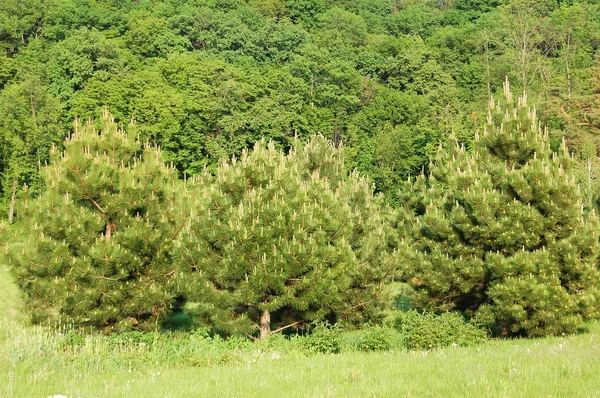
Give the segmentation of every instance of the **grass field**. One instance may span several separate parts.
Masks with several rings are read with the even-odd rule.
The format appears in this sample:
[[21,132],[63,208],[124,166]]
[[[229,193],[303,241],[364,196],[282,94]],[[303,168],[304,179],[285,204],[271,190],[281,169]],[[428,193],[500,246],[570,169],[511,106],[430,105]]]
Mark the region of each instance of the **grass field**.
[[152,345],[141,342],[118,343],[103,336],[90,336],[78,342],[69,341],[70,335],[25,325],[17,289],[5,268],[0,268],[0,397],[46,397],[60,394],[71,397],[437,397],[600,397],[600,323],[590,324],[588,334],[532,340],[492,341],[476,347],[453,347],[441,350],[420,352],[401,350],[373,353],[349,352],[307,355],[284,341],[269,345],[215,341],[199,338],[197,347],[177,342],[175,337],[163,337]]

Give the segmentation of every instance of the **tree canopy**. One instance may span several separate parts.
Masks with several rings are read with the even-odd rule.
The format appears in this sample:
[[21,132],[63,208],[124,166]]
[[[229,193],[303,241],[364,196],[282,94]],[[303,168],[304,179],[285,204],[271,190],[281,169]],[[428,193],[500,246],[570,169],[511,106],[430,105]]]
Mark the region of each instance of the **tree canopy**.
[[185,214],[175,193],[179,190],[175,170],[164,165],[160,150],[149,145],[144,146],[134,138],[135,133],[118,129],[110,114],[105,112],[99,132],[91,122],[83,126],[76,122],[74,134],[66,140],[64,152],[54,146],[50,165],[44,168],[44,182],[47,188],[38,198],[29,197],[27,189],[17,209],[24,230],[21,234],[22,242],[8,253],[36,322],[58,319],[112,331],[154,328],[169,315],[177,293],[174,282],[177,271],[171,260],[173,241],[183,224]]
[[[415,304],[433,310],[460,309],[507,334],[544,334],[572,330],[578,321],[594,316],[596,272],[596,211],[600,205],[600,139],[600,4],[597,0],[549,1],[517,0],[440,1],[420,0],[138,0],[0,0],[0,226],[6,219],[15,238],[10,247],[29,247],[10,255],[38,317],[63,317],[110,330],[156,326],[185,296],[201,298],[202,319],[223,331],[266,334],[291,325],[299,327],[319,318],[351,323],[377,317],[379,285],[393,272],[389,253],[414,265],[401,274],[417,288]],[[489,98],[502,97],[507,78],[530,105],[503,102],[488,113]],[[72,133],[72,120],[103,120],[99,133],[84,122]],[[389,233],[388,210],[394,212],[397,233]],[[100,262],[101,247],[112,250],[111,261]],[[52,285],[40,275],[57,281],[57,297],[48,296]],[[130,297],[132,310],[111,306]],[[120,149],[104,147],[110,140],[124,144]],[[330,295],[316,278],[336,288]],[[555,301],[566,302],[559,318]],[[117,132],[132,119],[136,126]],[[182,273],[195,283],[182,283]],[[103,113],[108,106],[115,121]]]
[[469,147],[476,127],[485,118],[487,97],[501,90],[506,75],[536,102],[541,121],[549,125],[554,150],[565,136],[569,147],[585,161],[597,154],[593,112],[598,95],[591,87],[600,40],[597,1],[561,3],[525,1],[433,2],[289,0],[211,1],[180,2],[172,0],[112,1],[2,0],[0,11],[0,108],[9,118],[0,124],[0,136],[7,145],[0,145],[1,209],[5,215],[11,201],[14,179],[37,190],[41,181],[34,173],[46,161],[51,143],[61,144],[73,119],[99,118],[106,105],[121,124],[135,117],[141,137],[162,146],[166,160],[173,163],[181,176],[199,174],[206,165],[213,169],[224,159],[240,153],[264,136],[283,148],[289,148],[296,134],[304,142],[316,131],[346,146],[347,165],[369,175],[390,202],[395,203],[402,181],[426,168],[437,147],[453,133]]
[[407,237],[398,253],[404,261],[404,277],[416,290],[415,305],[435,311],[459,309],[494,328],[502,335],[542,335],[574,332],[583,320],[598,316],[600,271],[597,262],[599,244],[597,232],[598,221],[595,212],[586,213],[572,167],[573,160],[564,144],[560,153],[551,152],[547,131],[541,130],[534,109],[528,107],[526,97],[513,100],[507,80],[505,87],[505,100],[497,101],[491,100],[487,128],[477,139],[472,154],[456,141],[448,150],[441,150],[431,166],[429,179],[422,175],[407,189],[404,226]]
[[312,321],[325,319],[344,321],[363,320],[375,317],[382,301],[377,298],[383,294],[384,284],[392,279],[394,267],[387,253],[386,208],[379,197],[373,196],[373,187],[356,173],[347,174],[340,149],[336,149],[323,137],[315,136],[303,146],[297,142],[287,155],[277,150],[273,142],[258,141],[252,151],[243,151],[242,156],[223,163],[217,168],[215,175],[205,172],[190,188],[194,212],[182,234],[178,250],[192,281],[188,294],[192,301],[200,303],[202,316],[209,323],[226,332],[250,333],[259,328],[261,339],[273,332],[293,326],[304,326]]

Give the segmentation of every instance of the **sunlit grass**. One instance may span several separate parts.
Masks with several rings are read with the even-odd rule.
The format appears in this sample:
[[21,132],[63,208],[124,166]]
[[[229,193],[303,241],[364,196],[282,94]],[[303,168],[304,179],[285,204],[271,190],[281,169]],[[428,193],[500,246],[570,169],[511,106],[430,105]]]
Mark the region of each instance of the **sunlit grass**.
[[590,334],[536,340],[494,341],[478,347],[445,349],[436,351],[412,352],[403,350],[375,353],[348,352],[336,355],[320,354],[306,356],[296,350],[275,349],[256,345],[237,351],[225,346],[216,347],[212,362],[209,348],[204,346],[206,361],[177,360],[160,354],[161,349],[169,349],[168,345],[157,347],[156,351],[125,344],[121,347],[111,345],[101,336],[78,351],[61,350],[51,342],[59,338],[47,336],[48,345],[42,347],[34,332],[21,335],[20,340],[8,346],[19,347],[29,355],[16,355],[15,351],[3,349],[0,391],[0,396],[32,397],[59,394],[74,396],[148,397],[217,396],[251,397],[256,396],[327,397],[371,396],[502,397],[600,397],[600,338],[598,327],[594,326]]
[[4,323],[7,322],[25,322],[26,320],[22,306],[22,302],[19,290],[14,281],[13,277],[10,273],[8,267],[0,263],[0,322]]
[[67,325],[57,325],[52,328],[24,326],[18,292],[4,268],[0,280],[0,337],[0,397],[46,397],[60,394],[71,397],[402,397],[600,397],[600,323],[591,323],[587,334],[531,340],[491,341],[476,347],[454,347],[431,351],[408,351],[397,347],[385,352],[365,353],[344,349],[341,354],[306,354],[295,340],[276,339],[269,344],[258,344],[239,339],[225,340],[212,338],[203,333],[111,336],[77,334]]

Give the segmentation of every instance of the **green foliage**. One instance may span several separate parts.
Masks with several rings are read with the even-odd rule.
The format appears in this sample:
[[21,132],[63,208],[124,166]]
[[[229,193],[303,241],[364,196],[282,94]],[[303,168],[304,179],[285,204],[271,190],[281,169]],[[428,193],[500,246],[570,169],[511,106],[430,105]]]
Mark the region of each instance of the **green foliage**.
[[320,38],[323,42],[325,46],[335,49],[346,47],[358,47],[364,45],[366,41],[367,31],[367,27],[364,20],[359,16],[339,8],[332,8],[322,15],[320,24],[322,29]]
[[0,46],[4,52],[12,53],[17,51],[19,47],[25,45],[29,40],[36,39],[43,34],[43,22],[45,15],[49,8],[45,1],[37,0],[27,0],[15,2],[10,0],[2,0],[0,3],[0,8],[3,12],[0,16]]
[[[0,248],[0,264],[4,264],[0,268],[0,303],[2,303],[0,310],[0,322],[8,328],[10,326],[16,328],[16,325],[24,325],[28,323],[28,319],[25,310],[22,295],[8,266],[6,266],[5,253],[5,248]],[[3,242],[6,227],[5,223],[0,222],[0,242]],[[0,341],[3,339],[0,333]]]
[[347,170],[357,169],[375,183],[375,191],[385,193],[387,202],[400,208],[404,181],[426,169],[440,142],[446,143],[452,133],[471,151],[475,128],[486,118],[486,99],[500,91],[506,74],[521,86],[535,102],[540,120],[547,125],[555,152],[564,136],[569,151],[576,153],[575,176],[581,185],[586,212],[597,206],[598,190],[596,166],[600,123],[597,56],[600,46],[598,1],[585,1],[477,0],[434,1],[430,0],[230,0],[166,1],[0,0],[0,191],[0,212],[3,219],[9,213],[15,180],[18,188],[26,183],[33,198],[44,190],[43,168],[53,144],[60,145],[71,119],[98,118],[106,105],[111,109],[118,123],[126,123],[134,116],[140,140],[162,147],[166,162],[172,162],[181,177],[202,174],[205,167],[214,173],[223,159],[239,156],[263,137],[285,151],[294,145],[294,135],[303,143],[316,131],[346,147]]
[[302,24],[305,28],[312,28],[317,24],[318,16],[326,10],[325,5],[323,0],[286,0],[286,7],[289,11],[289,16],[293,22]]
[[183,222],[184,210],[174,196],[178,189],[174,170],[163,165],[161,150],[148,145],[144,147],[129,133],[119,130],[111,116],[105,111],[100,132],[96,130],[91,122],[84,126],[75,123],[75,131],[65,143],[64,153],[55,148],[51,152],[52,163],[44,169],[47,190],[37,198],[29,197],[27,188],[17,210],[19,224],[28,226],[22,245],[9,245],[9,257],[21,287],[26,294],[34,322],[46,322],[57,319],[102,329],[106,331],[156,328],[170,313],[176,293],[174,278],[177,270],[172,262],[171,253],[173,241]]
[[428,7],[422,4],[415,4],[408,7],[400,12],[394,13],[390,19],[388,29],[391,33],[397,36],[404,34],[426,37],[431,35],[435,28],[439,27],[442,11]]
[[420,175],[405,195],[407,203],[404,224],[407,238],[401,246],[399,253],[404,265],[404,276],[415,290],[414,305],[420,308],[435,311],[459,310],[468,312],[503,335],[525,335],[534,336],[575,332],[580,322],[598,316],[600,271],[597,265],[598,244],[596,215],[585,213],[579,190],[572,171],[572,160],[564,143],[560,154],[551,152],[547,133],[541,130],[534,110],[527,107],[525,97],[513,102],[507,81],[505,85],[505,103],[491,100],[487,126],[483,134],[477,137],[472,154],[455,141],[447,151],[441,150],[430,168],[430,178]]
[[194,325],[193,319],[186,311],[180,310],[174,310],[168,318],[163,322],[162,327],[163,329],[167,330],[184,331],[191,330]]
[[432,135],[432,128],[422,119],[422,115],[428,113],[430,109],[426,103],[418,95],[386,89],[380,89],[377,96],[353,116],[349,124],[349,136],[348,161],[350,165],[367,174],[375,181],[377,189],[388,194],[387,200],[396,204],[397,200],[396,193],[408,176],[418,174],[428,157],[431,150],[428,146],[437,140]]
[[439,315],[431,313],[420,313],[411,309],[411,311],[400,313],[396,319],[394,326],[401,334],[405,347],[412,350],[427,350],[447,347],[452,345],[459,346],[468,346],[482,343],[486,338],[486,332],[471,323],[467,323],[459,313],[453,312],[446,312]]
[[135,13],[131,12],[129,16],[128,30],[125,36],[125,40],[128,47],[133,53],[147,57],[165,57],[172,53],[183,52],[191,47],[189,40],[179,35],[168,27],[168,21],[163,18],[159,18],[151,16],[143,12]]
[[287,13],[286,4],[285,0],[251,0],[247,3],[252,7],[258,10],[262,14],[267,17],[281,17]]
[[344,167],[342,152],[323,137],[315,136],[302,147],[298,141],[287,155],[276,149],[274,143],[258,142],[253,151],[244,151],[241,158],[222,163],[214,176],[206,172],[190,187],[194,200],[193,213],[183,233],[179,248],[180,259],[189,268],[183,279],[189,282],[189,300],[200,303],[205,321],[229,333],[253,333],[260,324],[262,338],[270,332],[270,321],[276,330],[330,317],[345,321],[355,321],[375,315],[382,301],[376,298],[382,293],[383,284],[392,276],[393,265],[387,257],[386,210],[379,197],[374,197],[371,185],[356,173],[348,175]]
[[352,341],[352,348],[358,351],[370,352],[375,351],[387,351],[394,347],[394,338],[393,331],[387,327],[366,325],[366,327],[359,331]]
[[[73,118],[96,118],[107,105],[121,124],[135,116],[141,136],[164,148],[166,161],[173,162],[181,174],[199,174],[205,165],[214,168],[222,159],[237,155],[264,136],[289,149],[295,133],[305,140],[316,131],[348,147],[350,165],[369,175],[391,203],[398,203],[396,195],[402,181],[425,166],[438,143],[446,140],[451,131],[468,142],[488,96],[499,90],[506,74],[519,81],[538,102],[539,116],[559,139],[566,136],[569,147],[586,157],[596,145],[595,98],[588,85],[599,44],[597,4],[518,1],[381,1],[278,0],[218,1],[130,1],[29,0],[1,2],[0,23],[0,91],[10,91],[14,86],[34,81],[59,102],[50,116],[66,129]],[[419,110],[416,117],[402,107],[396,113],[415,122],[390,122],[385,117],[366,130],[355,124],[363,109],[387,103],[390,91],[409,94]],[[0,169],[1,179],[10,186],[1,188],[4,198],[12,186],[13,171]],[[47,157],[48,147],[33,143],[27,151]],[[202,84],[179,84],[187,77],[202,74]],[[34,177],[20,178],[35,187]],[[14,137],[2,137],[10,143]]]
[[60,111],[61,105],[57,98],[50,94],[47,89],[37,77],[31,76],[22,82],[10,84],[0,93],[0,112],[3,116],[0,120],[0,182],[0,205],[3,220],[7,214],[4,210],[9,208],[15,182],[17,187],[28,184],[34,192],[39,192],[42,187],[42,179],[39,173],[39,167],[49,161],[49,151],[52,146],[61,142],[63,138],[63,133],[61,129]]
[[72,32],[69,37],[62,41],[60,46],[52,47],[49,55],[50,59],[45,68],[49,76],[49,89],[52,94],[60,96],[65,100],[69,100],[75,92],[83,89],[90,78],[96,78],[102,81],[108,80],[112,74],[119,73],[125,66],[117,45],[114,41],[108,40],[103,33],[94,30],[90,30],[84,27],[77,31]]
[[326,322],[316,322],[311,334],[303,338],[302,343],[305,350],[311,353],[316,353],[335,354],[340,352],[341,341],[340,337],[339,324],[331,325]]

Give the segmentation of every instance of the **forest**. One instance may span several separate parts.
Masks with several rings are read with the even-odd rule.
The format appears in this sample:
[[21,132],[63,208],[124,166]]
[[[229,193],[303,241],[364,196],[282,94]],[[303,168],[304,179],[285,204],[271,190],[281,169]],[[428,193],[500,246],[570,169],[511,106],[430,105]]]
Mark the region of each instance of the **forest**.
[[[99,118],[106,106],[120,124],[126,125],[133,117],[140,138],[158,144],[182,177],[195,175],[250,147],[264,136],[286,151],[297,134],[302,141],[316,132],[345,145],[347,166],[368,176],[391,203],[397,204],[397,193],[408,176],[418,175],[450,135],[456,135],[468,148],[486,118],[488,97],[502,92],[502,85],[507,75],[516,94],[526,91],[548,131],[555,151],[564,137],[581,164],[581,174],[587,174],[587,160],[595,162],[598,146],[600,75],[597,54],[600,38],[600,15],[596,1],[522,0],[441,1],[417,0],[282,0],[106,1],[4,0],[0,4],[0,107],[2,115],[0,123],[0,209],[7,215],[13,190],[27,184],[37,192],[42,189],[38,169],[48,161],[52,144],[61,146],[75,119]],[[586,184],[589,199],[596,189]]]
[[68,0],[1,0],[0,9],[0,212],[7,257],[28,300],[34,322],[62,319],[106,331],[152,330],[193,301],[197,318],[220,333],[264,339],[272,334],[325,321],[352,327],[381,322],[395,299],[390,285],[410,286],[410,306],[437,314],[455,309],[496,336],[539,336],[574,332],[583,322],[600,316],[597,209],[600,190],[600,3],[593,1],[523,0],[203,0],[184,1]]

